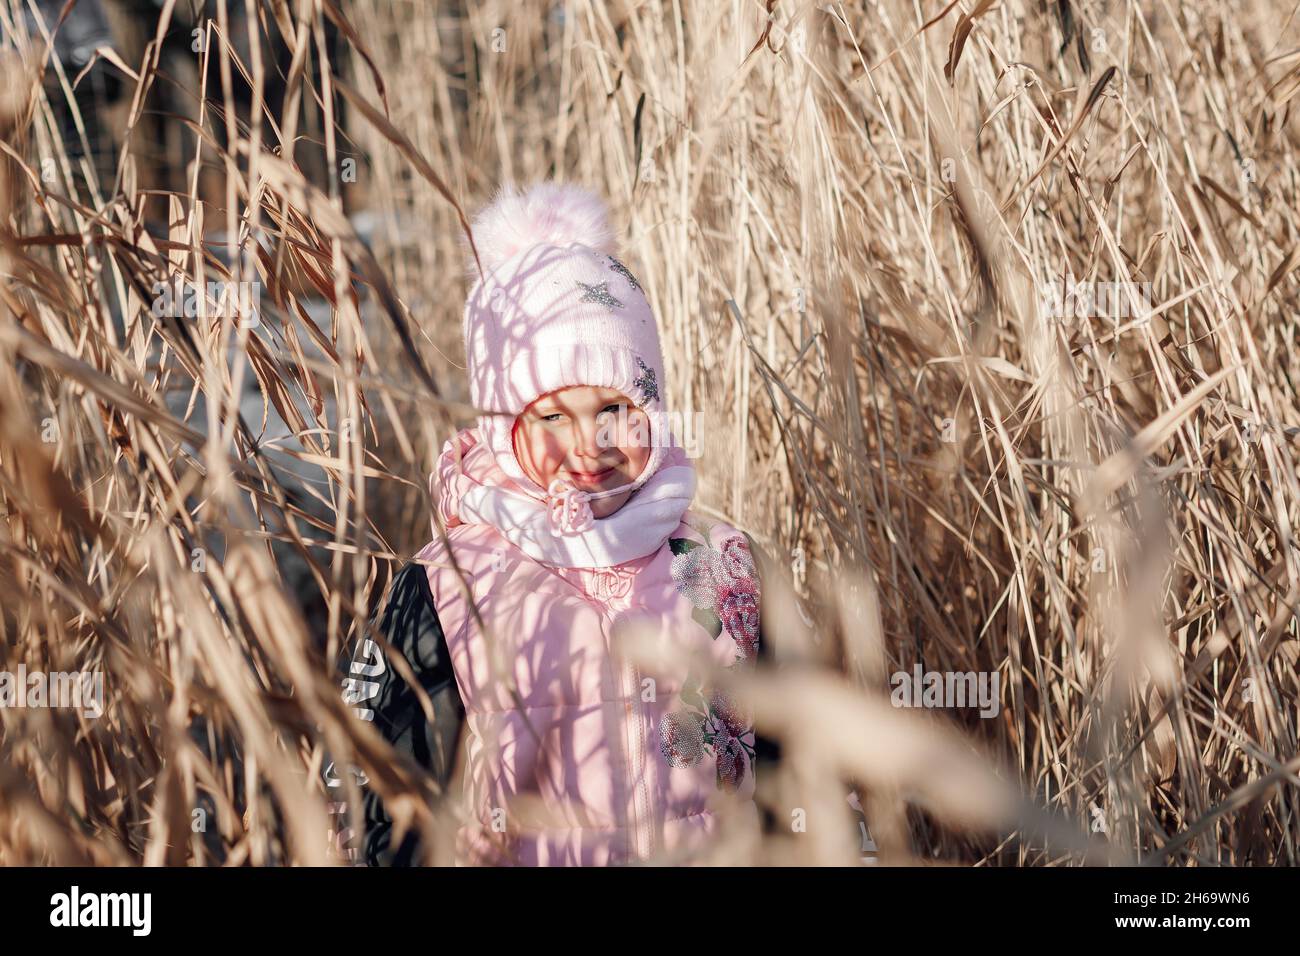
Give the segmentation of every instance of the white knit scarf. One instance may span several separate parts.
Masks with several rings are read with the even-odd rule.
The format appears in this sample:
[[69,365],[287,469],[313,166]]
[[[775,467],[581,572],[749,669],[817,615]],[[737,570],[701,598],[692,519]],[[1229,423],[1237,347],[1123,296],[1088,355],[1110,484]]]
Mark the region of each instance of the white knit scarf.
[[[527,492],[503,473],[474,429],[466,429],[446,444],[433,478],[439,483],[439,507],[448,526],[458,523],[491,525],[527,555],[544,564],[564,568],[605,568],[620,565],[656,551],[679,525],[695,494],[696,472],[680,447],[670,448],[660,468],[619,509],[607,517],[591,520],[585,530],[557,530],[550,513],[554,503]],[[458,469],[455,442],[460,442],[460,465]]]

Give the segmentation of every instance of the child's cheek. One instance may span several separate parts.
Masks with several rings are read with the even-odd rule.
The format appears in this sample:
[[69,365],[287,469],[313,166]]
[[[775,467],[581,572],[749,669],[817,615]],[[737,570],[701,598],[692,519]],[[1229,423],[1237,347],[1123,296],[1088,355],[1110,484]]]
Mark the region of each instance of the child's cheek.
[[635,438],[629,457],[637,464],[638,468],[644,467],[650,456],[651,425],[648,416],[643,412],[638,414],[636,422],[636,428],[630,432]]
[[537,469],[544,480],[543,484],[547,483],[558,470],[564,459],[564,450],[558,437],[554,433],[544,429],[536,429],[528,431],[529,452]]
[[553,433],[548,433],[542,438],[543,448],[542,458],[544,466],[550,473],[554,473],[564,461],[566,449],[562,440],[559,436]]
[[544,486],[548,483],[552,469],[548,464],[545,436],[531,423],[522,423],[515,429],[516,457],[520,459],[526,470],[535,481]]
[[650,453],[650,449],[648,445],[638,444],[633,444],[623,448],[622,451],[632,465],[634,473],[639,474],[648,460]]

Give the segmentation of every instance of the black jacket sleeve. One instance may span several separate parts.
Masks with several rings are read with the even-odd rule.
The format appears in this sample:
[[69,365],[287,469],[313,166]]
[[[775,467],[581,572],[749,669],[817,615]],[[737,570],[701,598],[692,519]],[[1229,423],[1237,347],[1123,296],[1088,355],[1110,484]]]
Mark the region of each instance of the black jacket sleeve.
[[[443,630],[437,615],[424,566],[409,563],[397,575],[380,618],[379,630],[394,652],[401,654],[432,703],[433,721],[428,720],[414,690],[392,665],[376,642],[363,639],[345,685],[347,698],[362,718],[372,720],[379,733],[397,750],[428,770],[444,789],[450,783],[465,713],[451,663]],[[419,864],[423,854],[418,833],[407,832],[400,843],[394,846],[392,821],[379,796],[363,785],[364,830],[360,850],[363,863],[370,866],[410,866]]]

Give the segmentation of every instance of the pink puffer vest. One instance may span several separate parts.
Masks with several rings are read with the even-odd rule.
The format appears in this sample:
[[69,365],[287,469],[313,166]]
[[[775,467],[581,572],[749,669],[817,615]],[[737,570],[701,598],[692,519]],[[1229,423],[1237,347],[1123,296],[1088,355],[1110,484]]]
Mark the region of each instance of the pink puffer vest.
[[[428,579],[465,708],[468,735],[464,798],[468,821],[457,833],[457,860],[463,864],[602,865],[669,859],[700,846],[717,830],[721,808],[758,818],[752,798],[754,735],[748,718],[690,673],[669,673],[657,665],[654,675],[615,661],[610,642],[625,639],[621,623],[637,621],[665,639],[702,652],[722,666],[746,666],[756,658],[759,629],[758,580],[744,535],[724,523],[707,521],[687,511],[686,519],[657,551],[612,569],[555,569],[524,555],[493,527],[481,524],[451,526],[447,536],[484,622],[480,630],[440,540],[431,542],[416,557],[429,562]],[[493,651],[502,673],[494,676]]]

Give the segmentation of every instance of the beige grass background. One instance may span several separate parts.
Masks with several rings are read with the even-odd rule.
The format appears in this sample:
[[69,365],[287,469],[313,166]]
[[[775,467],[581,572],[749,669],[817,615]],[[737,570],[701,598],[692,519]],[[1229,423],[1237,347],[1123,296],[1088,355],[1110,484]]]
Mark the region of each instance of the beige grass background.
[[[732,833],[707,861],[853,863],[861,856],[845,788],[859,792],[880,862],[1033,865],[1145,861],[1178,865],[1292,865],[1297,851],[1296,516],[1297,142],[1300,24],[1286,2],[836,3],[676,2],[229,2],[208,21],[172,5],[123,44],[110,178],[70,160],[53,117],[71,86],[37,36],[5,60],[0,126],[9,173],[0,200],[0,483],[4,669],[103,669],[108,707],[95,721],[69,711],[0,709],[0,863],[323,864],[337,796],[319,784],[327,762],[358,764],[403,819],[440,837],[431,782],[392,753],[340,700],[335,660],[361,639],[387,579],[430,535],[425,481],[441,443],[465,420],[459,320],[468,283],[461,224],[501,183],[563,177],[603,191],[662,326],[672,405],[700,422],[700,507],[750,530],[767,550],[765,628],[784,665],[737,688],[788,756],[761,794],[782,816],[770,840]],[[227,277],[261,283],[264,322],[248,330],[218,316],[159,320],[150,315],[151,283],[164,276]],[[925,670],[998,672],[1002,694],[998,716],[891,708],[889,674]],[[161,118],[150,108],[177,79],[153,37],[195,24],[207,40],[189,70],[215,79]],[[1048,317],[1040,302],[1067,277],[1122,289],[1127,316]],[[278,68],[286,75],[287,102],[235,109],[232,91],[242,73],[258,88]],[[153,122],[187,145],[177,187],[159,188]]]

